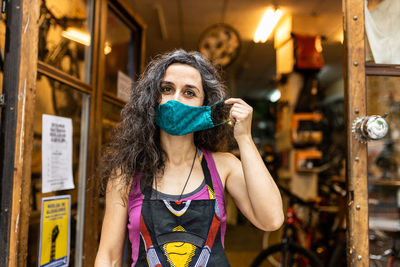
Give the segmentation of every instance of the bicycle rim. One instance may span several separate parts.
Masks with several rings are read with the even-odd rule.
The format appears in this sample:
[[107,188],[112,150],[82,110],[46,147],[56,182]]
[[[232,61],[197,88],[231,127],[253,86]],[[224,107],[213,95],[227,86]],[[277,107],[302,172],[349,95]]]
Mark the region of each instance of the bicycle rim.
[[322,266],[322,264],[314,253],[298,245],[293,243],[285,246],[285,244],[278,244],[270,247],[262,251],[256,258],[252,263],[251,267],[309,267],[318,267]]

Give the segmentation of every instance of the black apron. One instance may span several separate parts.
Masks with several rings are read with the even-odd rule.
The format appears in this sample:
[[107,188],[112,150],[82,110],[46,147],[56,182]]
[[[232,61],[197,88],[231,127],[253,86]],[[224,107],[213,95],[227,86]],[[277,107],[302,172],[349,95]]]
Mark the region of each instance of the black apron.
[[224,251],[221,240],[220,214],[210,173],[204,156],[201,163],[210,198],[206,200],[195,200],[179,201],[151,200],[151,187],[145,188],[140,221],[140,236],[141,236],[138,259],[135,266],[142,266],[159,267],[163,266],[186,267],[198,267],[215,266],[221,267],[230,266]]

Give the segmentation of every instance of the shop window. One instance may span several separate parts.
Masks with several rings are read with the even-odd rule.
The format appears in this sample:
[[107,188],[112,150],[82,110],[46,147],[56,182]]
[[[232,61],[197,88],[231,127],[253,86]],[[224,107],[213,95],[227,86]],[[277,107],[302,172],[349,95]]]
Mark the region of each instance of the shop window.
[[106,101],[103,101],[102,106],[102,143],[105,144],[111,141],[111,136],[113,129],[117,124],[120,120],[120,114],[122,107]]
[[138,55],[141,40],[139,32],[134,25],[127,20],[122,20],[123,16],[118,16],[115,10],[109,6],[107,14],[107,21],[104,47],[105,61],[105,85],[104,89],[106,93],[110,93],[125,101],[128,100],[131,83],[136,80],[136,79],[139,74],[139,65],[140,61]]
[[[67,195],[71,195],[70,233],[69,237],[70,241],[69,266],[75,266],[75,261],[76,253],[81,245],[80,238],[82,233],[78,233],[77,229],[82,229],[82,222],[79,218],[83,218],[82,213],[84,209],[84,197],[82,200],[82,192],[84,192],[86,178],[85,169],[87,133],[89,104],[89,95],[42,74],[38,73],[35,111],[33,124],[34,130],[34,135],[32,153],[32,172],[30,204],[31,212],[29,224],[28,251],[27,266],[38,266],[40,239],[41,232],[40,227],[42,198],[52,196]],[[42,153],[46,153],[47,151],[42,150],[42,118],[43,114],[54,115],[71,119],[72,121],[72,170],[74,189],[52,191],[48,193],[42,193],[43,172],[42,169]]]
[[92,46],[91,24],[92,0],[78,0],[74,1],[62,0],[42,0],[40,9],[39,32],[39,41],[38,54],[39,60],[67,73],[72,76],[88,83],[90,83],[89,71],[91,59],[91,44]]
[[368,175],[369,207],[370,253],[373,255],[383,255],[383,251],[390,249],[399,241],[400,225],[400,118],[400,77],[378,76],[367,76],[367,98],[368,116],[387,114],[386,120],[389,126],[389,130],[386,136],[381,140],[368,143]]

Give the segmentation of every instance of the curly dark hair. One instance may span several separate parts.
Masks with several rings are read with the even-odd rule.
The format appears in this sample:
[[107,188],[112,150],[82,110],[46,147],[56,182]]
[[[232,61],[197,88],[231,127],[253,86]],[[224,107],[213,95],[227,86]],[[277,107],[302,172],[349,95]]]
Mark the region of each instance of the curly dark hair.
[[[121,111],[122,118],[113,131],[112,141],[103,150],[99,173],[101,181],[101,192],[103,193],[109,180],[117,176],[122,178],[126,185],[130,184],[136,172],[141,172],[143,184],[150,185],[154,176],[163,173],[165,165],[166,154],[160,146],[160,130],[155,122],[157,105],[161,95],[160,85],[167,68],[172,64],[176,63],[187,64],[197,69],[200,73],[205,94],[204,105],[212,105],[227,98],[225,85],[215,67],[203,56],[198,52],[187,52],[180,49],[157,56],[150,62],[146,69],[137,82],[134,84],[129,101]],[[197,147],[201,147],[214,152],[226,150],[232,139],[232,128],[224,124],[217,127],[200,131],[194,133],[194,142]],[[215,105],[212,111],[212,118],[214,122],[221,122],[228,118],[229,108],[222,104]]]

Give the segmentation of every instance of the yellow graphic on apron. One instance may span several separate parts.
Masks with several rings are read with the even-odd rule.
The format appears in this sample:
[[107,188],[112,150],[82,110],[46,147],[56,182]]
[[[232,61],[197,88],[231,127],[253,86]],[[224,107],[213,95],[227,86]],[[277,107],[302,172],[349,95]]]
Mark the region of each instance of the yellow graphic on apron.
[[[162,247],[164,248],[164,252],[171,266],[176,267],[187,267],[192,259],[196,249],[196,246],[192,244],[184,242],[169,242],[171,243],[167,243]],[[174,233],[175,231],[179,231],[186,232],[186,231],[182,226],[178,226],[173,229]]]

